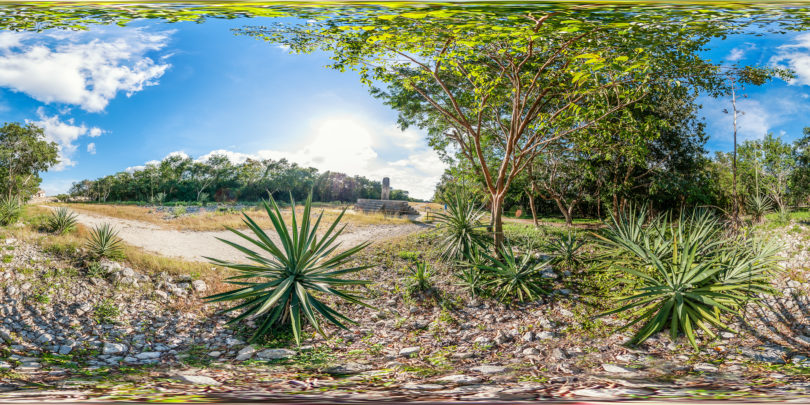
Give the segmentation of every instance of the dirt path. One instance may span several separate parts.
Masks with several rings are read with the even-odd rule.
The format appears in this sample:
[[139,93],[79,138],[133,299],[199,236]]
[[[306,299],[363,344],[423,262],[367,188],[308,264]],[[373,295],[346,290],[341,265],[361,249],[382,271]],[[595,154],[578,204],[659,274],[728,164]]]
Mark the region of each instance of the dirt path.
[[[240,237],[229,231],[204,232],[182,231],[166,229],[146,222],[122,219],[76,212],[77,220],[82,224],[90,227],[107,222],[119,231],[119,237],[127,243],[164,256],[175,257],[195,261],[207,261],[204,256],[230,261],[245,262],[244,254],[216,239],[217,237],[236,242],[245,242]],[[406,223],[366,226],[348,226],[338,239],[344,248],[350,247],[368,240],[373,243],[406,235],[425,229],[428,225],[417,223]],[[276,234],[268,232],[276,243],[279,239]]]

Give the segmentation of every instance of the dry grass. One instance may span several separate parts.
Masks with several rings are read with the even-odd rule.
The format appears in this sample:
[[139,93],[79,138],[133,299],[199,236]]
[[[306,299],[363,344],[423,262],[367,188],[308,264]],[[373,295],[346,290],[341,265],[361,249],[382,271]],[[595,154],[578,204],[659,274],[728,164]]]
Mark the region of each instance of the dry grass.
[[[209,287],[209,292],[214,293],[224,291],[227,286],[223,280],[234,273],[230,270],[202,262],[194,262],[152,254],[138,247],[123,243],[124,263],[140,272],[151,275],[165,273],[175,276],[180,275],[190,275],[194,278],[204,280]],[[90,229],[80,224],[71,232],[64,234],[55,234],[43,231],[40,226],[51,212],[48,208],[36,206],[26,206],[24,217],[27,226],[8,230],[11,235],[20,240],[37,244],[45,251],[62,257],[82,260],[81,250],[87,241],[90,234]]]
[[[205,212],[181,215],[174,218],[171,212],[159,212],[147,207],[123,205],[89,204],[74,204],[62,204],[78,212],[86,213],[128,220],[133,220],[145,222],[169,229],[188,231],[220,231],[228,227],[239,229],[245,229],[243,221],[242,212],[246,213],[263,228],[271,227],[272,225],[264,209],[250,208],[240,212]],[[350,226],[365,226],[385,224],[401,224],[409,222],[408,218],[390,217],[379,214],[365,214],[347,211],[341,222]],[[323,221],[333,221],[340,214],[341,210],[334,208],[315,209],[312,211],[318,216],[323,210]],[[287,208],[283,210],[285,221],[289,221],[291,217],[291,210]],[[304,208],[300,206],[296,208],[296,215],[301,215]]]

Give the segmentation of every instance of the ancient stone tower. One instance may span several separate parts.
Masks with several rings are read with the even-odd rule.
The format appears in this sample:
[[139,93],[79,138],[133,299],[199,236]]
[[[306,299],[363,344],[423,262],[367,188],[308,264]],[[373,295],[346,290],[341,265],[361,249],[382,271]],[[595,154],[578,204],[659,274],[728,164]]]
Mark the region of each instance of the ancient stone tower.
[[388,177],[384,177],[382,181],[382,189],[381,200],[389,200],[390,198],[390,190],[391,192],[390,184],[390,180]]

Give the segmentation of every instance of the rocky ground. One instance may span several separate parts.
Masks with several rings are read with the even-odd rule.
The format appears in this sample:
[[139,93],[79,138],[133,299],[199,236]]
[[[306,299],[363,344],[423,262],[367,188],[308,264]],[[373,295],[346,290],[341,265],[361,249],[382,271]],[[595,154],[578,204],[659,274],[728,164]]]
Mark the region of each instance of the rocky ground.
[[12,238],[0,239],[0,316],[0,400],[118,399],[301,399],[372,400],[376,399],[517,400],[564,398],[631,398],[668,397],[798,399],[810,394],[810,308],[806,275],[810,274],[810,227],[801,223],[768,232],[785,242],[785,272],[776,282],[782,294],[748,310],[745,319],[736,321],[735,328],[749,332],[736,335],[725,331],[713,340],[703,335],[701,352],[696,352],[684,341],[672,341],[662,333],[637,347],[624,346],[630,335],[611,332],[622,323],[619,317],[593,319],[600,296],[593,297],[585,284],[572,281],[590,278],[580,270],[549,269],[546,276],[553,293],[538,302],[512,308],[466,294],[439,265],[432,290],[408,293],[407,268],[410,252],[429,247],[435,237],[427,231],[369,249],[360,259],[375,265],[364,275],[377,282],[367,291],[374,309],[338,305],[338,309],[359,322],[351,331],[328,330],[330,339],[312,335],[300,348],[290,344],[288,336],[248,346],[243,331],[226,326],[227,317],[215,314],[217,307],[203,304],[200,298],[212,292],[205,282],[191,275],[146,274],[123,263],[75,261],[44,252],[37,244]]

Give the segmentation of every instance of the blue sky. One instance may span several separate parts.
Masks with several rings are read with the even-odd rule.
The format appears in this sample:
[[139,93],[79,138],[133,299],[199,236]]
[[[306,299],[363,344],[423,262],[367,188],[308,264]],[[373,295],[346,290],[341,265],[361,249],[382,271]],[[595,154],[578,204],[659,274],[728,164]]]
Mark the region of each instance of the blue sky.
[[[414,197],[429,198],[444,167],[418,130],[400,131],[396,126],[396,113],[369,95],[354,73],[342,73],[323,68],[328,62],[326,55],[291,55],[280,47],[232,34],[231,29],[264,23],[260,19],[248,20],[211,20],[202,24],[190,23],[164,24],[151,21],[134,23],[127,27],[108,26],[94,27],[86,32],[0,33],[0,121],[32,121],[44,127],[48,136],[60,144],[62,164],[43,175],[43,188],[50,194],[66,191],[72,182],[137,167],[177,151],[199,158],[214,151],[225,151],[236,161],[249,157],[285,158],[306,165],[379,179],[388,175],[394,187],[409,190]],[[800,135],[810,108],[810,34],[791,34],[779,36],[738,36],[714,42],[707,56],[715,60],[732,60],[741,63],[779,64],[795,68],[800,76],[790,84],[780,81],[746,91],[749,97],[739,103],[746,114],[741,121],[741,139],[755,139],[770,131],[792,140]],[[722,113],[729,101],[701,97],[710,138],[709,149],[728,150],[731,146],[730,117]]]

